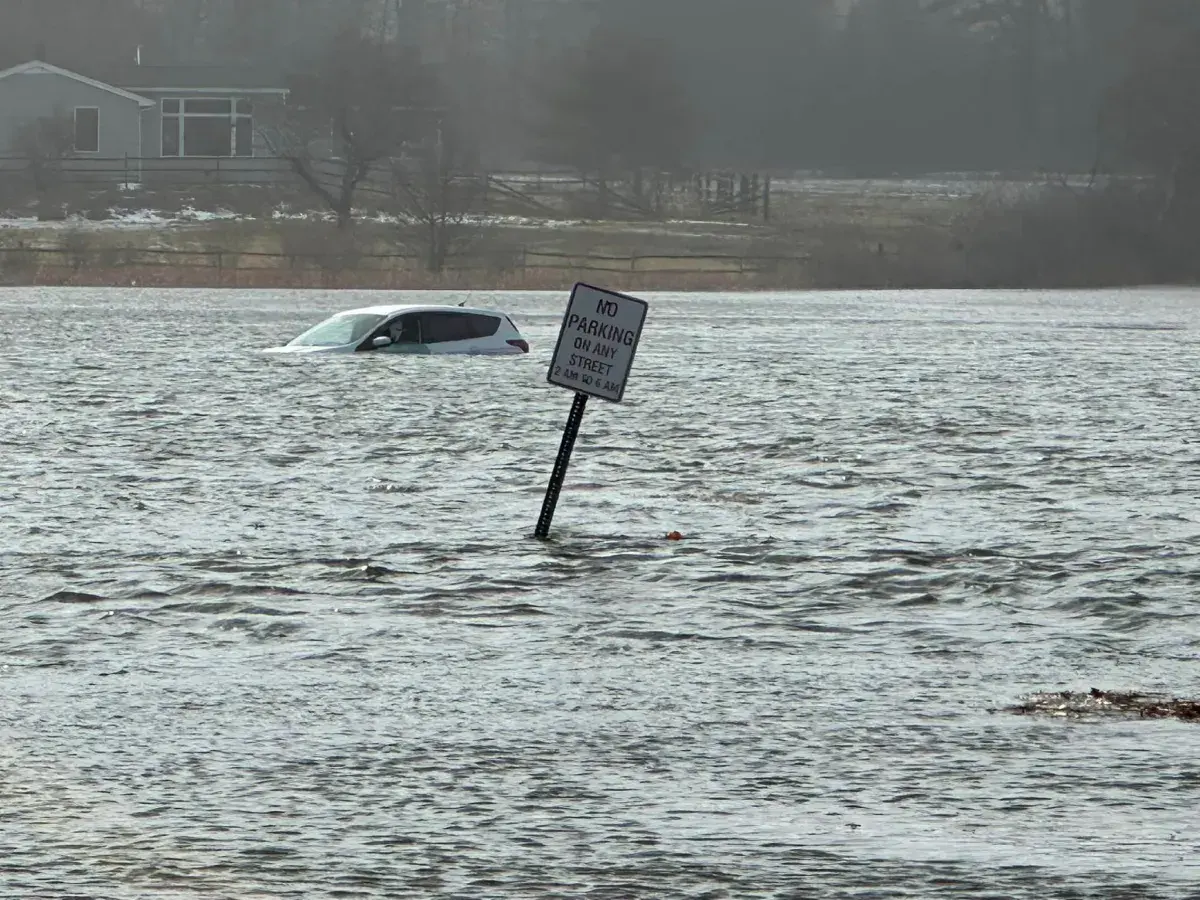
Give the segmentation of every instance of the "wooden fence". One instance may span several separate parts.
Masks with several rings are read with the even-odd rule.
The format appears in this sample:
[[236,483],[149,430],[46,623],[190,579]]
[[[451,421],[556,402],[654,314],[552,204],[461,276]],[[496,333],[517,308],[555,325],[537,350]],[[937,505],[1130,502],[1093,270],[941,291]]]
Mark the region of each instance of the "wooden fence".
[[[73,268],[124,268],[170,266],[177,267],[250,270],[273,269],[333,269],[344,268],[384,270],[419,268],[425,259],[421,254],[364,252],[295,253],[211,248],[189,249],[119,246],[79,249],[63,246],[35,245],[20,243],[0,247],[0,272],[29,265]],[[749,274],[807,262],[807,256],[771,256],[642,254],[628,255],[575,254],[521,248],[510,250],[472,252],[450,260],[447,267],[458,270],[493,270],[552,269],[633,273],[662,271],[696,273]]]
[[[126,155],[122,157],[72,157],[42,161],[41,168],[45,178],[61,184],[98,187],[107,185],[188,186],[199,187],[219,184],[262,185],[285,183],[294,178],[290,165],[284,159],[261,157],[201,158],[139,158]],[[30,160],[17,156],[0,156],[0,175],[8,179],[32,179]]]
[[[483,210],[510,209],[534,215],[560,216],[570,207],[604,209],[636,218],[659,218],[683,204],[713,216],[730,215],[771,219],[771,176],[726,171],[679,174],[648,171],[635,183],[632,177],[600,184],[596,179],[564,172],[488,173],[461,176],[460,180],[480,183],[479,204]],[[43,163],[40,178],[50,184],[96,189],[101,187],[210,189],[225,186],[268,186],[307,190],[286,159],[263,157],[229,158],[140,158],[127,156],[114,158],[66,158]],[[357,188],[360,198],[390,198],[395,194],[391,178],[392,159],[378,163]],[[30,161],[24,157],[0,156],[0,177],[12,183],[33,183]],[[318,181],[336,192],[342,173],[337,160],[320,160],[311,165]]]
[[[124,246],[76,248],[19,243],[0,248],[0,279],[9,280],[35,272],[54,271],[65,277],[73,273],[161,270],[175,270],[179,275],[192,274],[196,280],[236,286],[242,277],[248,283],[259,281],[262,274],[344,273],[419,273],[424,271],[424,256],[408,253],[296,253],[230,250],[217,248],[182,249]],[[447,272],[510,275],[553,272],[604,273],[612,275],[666,275],[749,276],[775,274],[805,266],[809,257],[638,254],[630,256],[564,253],[529,249],[476,252],[449,260]]]

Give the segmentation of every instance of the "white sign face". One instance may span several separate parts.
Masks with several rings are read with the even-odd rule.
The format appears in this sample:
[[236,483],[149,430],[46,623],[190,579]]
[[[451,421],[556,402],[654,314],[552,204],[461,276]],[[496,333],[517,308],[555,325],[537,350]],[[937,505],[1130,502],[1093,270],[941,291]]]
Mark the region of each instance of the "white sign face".
[[573,289],[547,377],[549,382],[577,392],[615,402],[621,402],[649,305],[642,300],[580,283]]

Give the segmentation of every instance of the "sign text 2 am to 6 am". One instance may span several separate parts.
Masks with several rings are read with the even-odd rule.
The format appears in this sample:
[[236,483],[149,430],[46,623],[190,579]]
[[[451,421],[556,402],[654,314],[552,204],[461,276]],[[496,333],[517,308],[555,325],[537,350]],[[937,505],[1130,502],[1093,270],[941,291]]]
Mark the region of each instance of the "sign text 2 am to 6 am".
[[580,283],[573,288],[547,378],[550,383],[581,393],[615,402],[621,402],[649,305],[642,300]]

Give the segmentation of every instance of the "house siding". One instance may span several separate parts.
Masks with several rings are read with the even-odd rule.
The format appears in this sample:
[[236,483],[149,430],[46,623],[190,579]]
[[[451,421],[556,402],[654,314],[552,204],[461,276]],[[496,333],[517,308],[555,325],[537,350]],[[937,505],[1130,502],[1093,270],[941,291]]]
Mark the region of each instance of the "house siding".
[[[79,153],[61,164],[65,179],[72,182],[143,182],[153,184],[181,185],[274,183],[291,177],[287,161],[276,158],[263,134],[283,120],[287,101],[283,92],[219,88],[209,93],[194,89],[145,89],[116,87],[112,90],[55,71],[42,72],[11,72],[0,79],[0,174],[17,175],[28,169],[28,161],[17,155],[15,143],[23,128],[36,120],[58,115],[72,117],[76,107],[92,107],[98,109],[98,150]],[[241,99],[253,102],[253,157],[163,157],[161,143],[161,101],[165,98],[195,99],[202,97]]]
[[56,73],[19,73],[0,79],[0,156],[14,156],[14,142],[24,127],[37,119],[57,115],[72,117],[75,107],[95,107],[99,110],[98,152],[79,154],[81,158],[113,159],[138,156],[141,150],[140,141],[142,111],[137,101]]

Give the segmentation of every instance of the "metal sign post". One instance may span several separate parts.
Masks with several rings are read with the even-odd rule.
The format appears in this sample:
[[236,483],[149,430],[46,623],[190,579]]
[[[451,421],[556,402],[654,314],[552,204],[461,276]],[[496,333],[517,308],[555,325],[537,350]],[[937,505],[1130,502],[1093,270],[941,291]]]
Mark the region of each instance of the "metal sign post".
[[535,538],[547,538],[589,396],[593,396],[613,402],[621,402],[648,309],[645,301],[578,282],[573,289],[547,376],[548,382],[574,391],[575,395],[535,531]]
[[580,429],[588,398],[588,394],[576,393],[563,435],[534,535],[539,538],[547,538],[574,447]]

